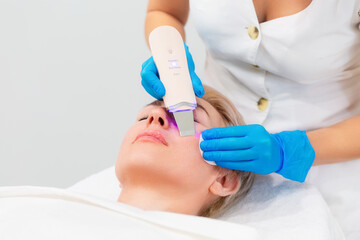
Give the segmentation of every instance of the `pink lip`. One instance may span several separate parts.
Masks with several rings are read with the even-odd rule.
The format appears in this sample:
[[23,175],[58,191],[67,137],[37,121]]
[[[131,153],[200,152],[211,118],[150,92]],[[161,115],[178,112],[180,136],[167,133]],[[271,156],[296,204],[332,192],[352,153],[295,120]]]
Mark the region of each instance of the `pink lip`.
[[167,146],[168,146],[168,144],[167,142],[160,131],[156,130],[151,130],[153,131],[145,131],[139,134],[133,142],[133,143],[139,139],[142,138],[143,140],[147,140],[159,142]]

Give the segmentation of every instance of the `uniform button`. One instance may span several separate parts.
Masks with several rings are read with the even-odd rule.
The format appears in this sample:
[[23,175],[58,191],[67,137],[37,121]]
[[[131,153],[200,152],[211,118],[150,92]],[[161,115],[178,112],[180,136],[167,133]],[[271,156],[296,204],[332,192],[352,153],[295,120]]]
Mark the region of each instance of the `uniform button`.
[[257,38],[259,34],[258,28],[255,26],[250,26],[248,29],[248,33],[251,39],[257,39]]
[[257,65],[251,65],[255,68],[259,68],[259,66]]
[[268,105],[268,100],[265,98],[260,98],[258,102],[257,101],[258,107],[258,109],[261,111],[263,111],[267,109]]

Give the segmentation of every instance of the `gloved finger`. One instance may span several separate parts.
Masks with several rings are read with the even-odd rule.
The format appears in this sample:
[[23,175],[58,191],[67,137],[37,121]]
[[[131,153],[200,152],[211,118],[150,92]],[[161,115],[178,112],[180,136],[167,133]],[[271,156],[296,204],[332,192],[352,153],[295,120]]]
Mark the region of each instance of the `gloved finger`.
[[163,84],[157,76],[152,72],[146,72],[146,73],[142,75],[142,79],[141,83],[145,89],[148,93],[155,92],[157,97],[156,98],[161,99],[165,94],[165,88]]
[[[149,63],[154,63],[153,57],[151,56],[150,58],[145,61],[142,65],[142,69],[149,68],[149,67],[152,68],[154,67],[154,65],[149,66]],[[155,64],[155,68],[155,69],[157,73],[157,69]]]
[[248,134],[248,130],[247,125],[243,125],[239,126],[232,126],[220,128],[215,128],[207,129],[202,132],[202,136],[204,140],[216,139],[220,138],[239,137],[243,137],[247,135]]
[[215,162],[217,166],[218,166],[229,169],[238,170],[243,171],[256,172],[256,166],[254,165],[254,161],[256,160],[252,160],[248,161],[244,161],[233,163],[235,162],[228,162],[224,161],[220,162]]
[[190,76],[191,78],[194,91],[197,97],[201,98],[204,95],[205,91],[202,84],[200,79],[195,72],[195,65],[191,54],[188,47],[184,41],[184,46],[186,54]]
[[205,160],[212,161],[227,161],[232,162],[245,161],[257,159],[258,157],[257,151],[256,151],[252,148],[243,150],[225,151],[217,151],[203,152],[203,157]]
[[194,72],[195,70],[195,65],[191,54],[187,45],[184,43],[185,50],[188,64],[189,72]]
[[147,81],[143,80],[142,79],[141,83],[145,90],[153,97],[159,100],[163,100],[162,99],[163,96],[160,96],[157,92],[156,93],[153,89],[148,83]]
[[246,135],[245,137],[229,138],[213,139],[209,140],[205,140],[200,143],[200,146],[201,150],[206,151],[215,151],[236,150],[242,150],[247,149],[253,147],[254,144],[250,142],[248,137]]
[[142,64],[141,76],[145,75],[150,73],[153,74],[159,78],[159,74],[155,63],[153,59],[153,57],[150,57],[149,59]]
[[[165,88],[163,84],[160,80],[158,74],[156,66],[153,60],[150,58],[147,63],[142,70],[141,73],[142,82],[141,83],[147,92],[154,97],[160,100],[165,94]],[[155,96],[153,95],[155,92]]]
[[204,95],[205,91],[202,84],[200,79],[195,72],[190,72],[190,76],[191,78],[194,91],[197,97],[201,98]]

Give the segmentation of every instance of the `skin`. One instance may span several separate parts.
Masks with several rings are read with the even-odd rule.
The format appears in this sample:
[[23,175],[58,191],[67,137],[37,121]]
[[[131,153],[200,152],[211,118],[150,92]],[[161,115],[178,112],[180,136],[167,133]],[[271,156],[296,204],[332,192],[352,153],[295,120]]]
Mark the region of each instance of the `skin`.
[[[220,115],[213,106],[204,100],[197,98],[197,103],[202,106],[205,110],[198,107],[194,112],[195,127],[196,135],[192,136],[181,137],[172,114],[167,112],[162,101],[156,101],[157,105],[149,105],[139,112],[136,123],[129,129],[124,138],[120,149],[116,165],[116,175],[122,186],[122,190],[118,201],[147,210],[158,210],[174,212],[192,215],[199,215],[201,209],[221,196],[225,196],[235,193],[240,185],[239,179],[228,169],[217,169],[203,160],[199,148],[199,136],[202,131],[209,128],[225,126]],[[134,141],[138,135],[147,130],[157,130],[161,132],[167,143],[166,145],[145,137]]]
[[300,12],[306,8],[311,4],[312,0],[290,0],[292,1],[286,0],[253,0],[254,7],[258,18],[259,23],[261,23],[286,16],[292,15],[297,13]]
[[[345,120],[334,125],[319,129],[307,131],[307,135],[311,144],[315,151],[316,155],[313,165],[318,165],[342,162],[360,158],[360,115]],[[174,1],[162,0],[149,0],[145,25],[145,35],[147,43],[149,35],[154,28],[163,25],[169,25],[175,27],[181,34],[185,42],[185,34],[184,27],[187,21],[189,12],[189,0],[178,0]],[[259,24],[274,19],[284,17],[295,14],[304,10],[311,4],[312,0],[253,0],[254,8],[256,12]]]

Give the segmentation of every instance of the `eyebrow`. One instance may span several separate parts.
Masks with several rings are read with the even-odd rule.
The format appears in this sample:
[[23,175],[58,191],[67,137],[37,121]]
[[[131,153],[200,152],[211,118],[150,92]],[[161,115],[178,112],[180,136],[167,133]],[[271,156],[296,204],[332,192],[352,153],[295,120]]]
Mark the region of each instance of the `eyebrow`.
[[[163,101],[157,100],[154,101],[146,105],[145,107],[150,106],[159,106],[161,107]],[[209,117],[210,117],[207,111],[203,106],[198,103],[197,102],[197,107],[198,107],[204,111],[208,116]],[[161,108],[165,109],[167,108],[163,107]]]

